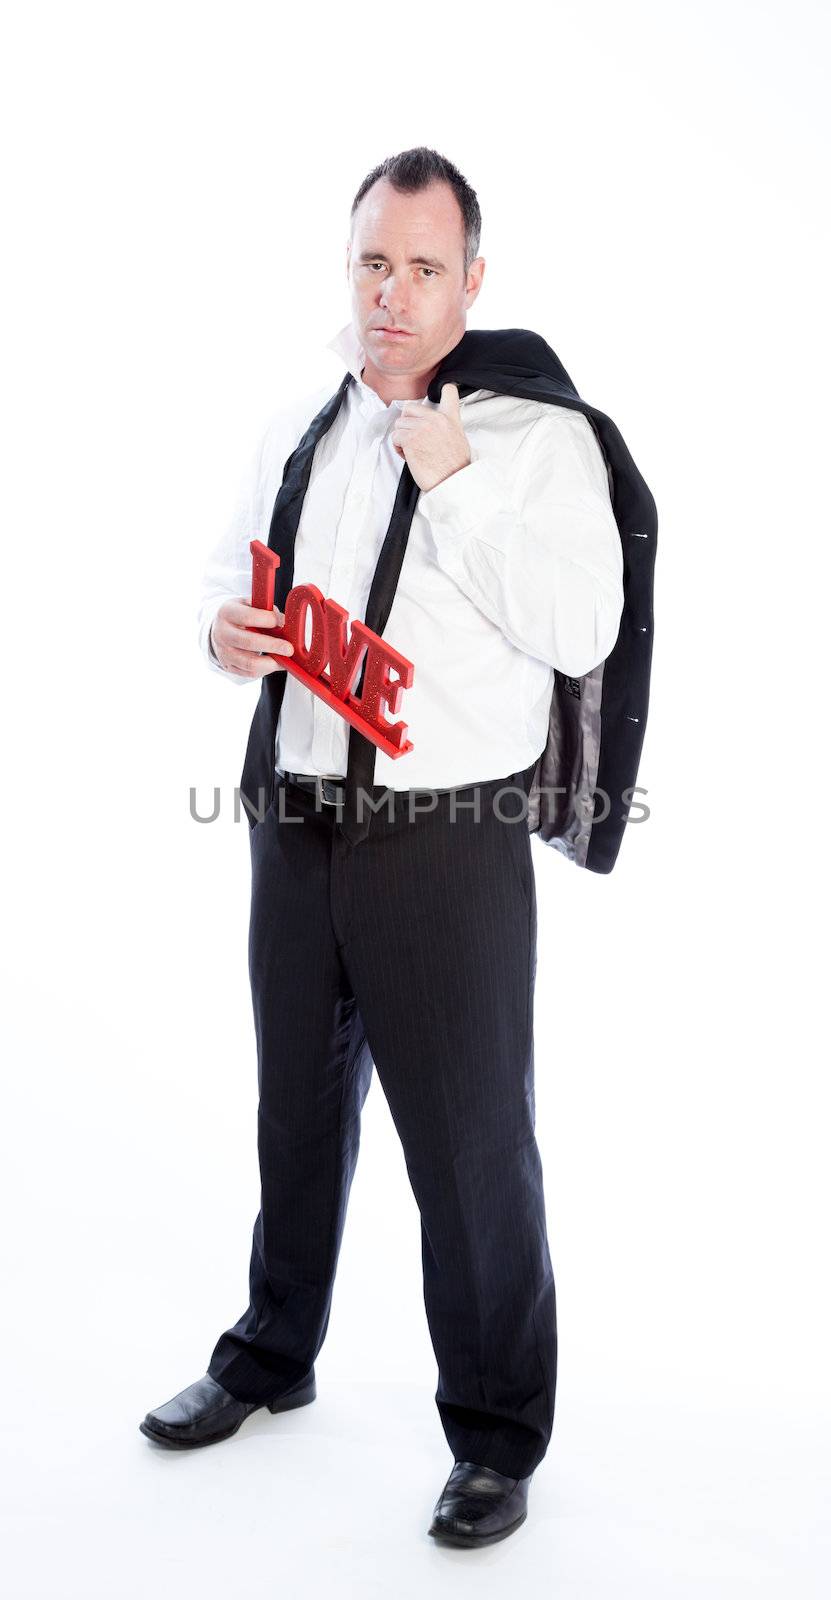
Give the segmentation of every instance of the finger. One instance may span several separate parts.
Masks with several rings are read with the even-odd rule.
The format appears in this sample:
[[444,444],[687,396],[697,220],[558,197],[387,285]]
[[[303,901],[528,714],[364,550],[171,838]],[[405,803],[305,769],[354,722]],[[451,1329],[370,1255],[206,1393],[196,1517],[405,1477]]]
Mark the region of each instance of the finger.
[[264,658],[246,654],[235,649],[226,647],[218,652],[219,665],[226,671],[231,672],[235,677],[251,678],[255,675],[252,669],[254,663],[260,661]]
[[238,676],[253,679],[260,678],[274,670],[286,670],[285,663],[270,654],[261,656],[249,652],[237,650],[232,647],[223,653],[222,665],[231,670]]
[[274,625],[275,617],[282,627],[286,615],[275,606],[271,610],[254,607],[242,596],[234,600],[226,602],[223,608],[225,620],[245,626],[268,627]]
[[442,385],[439,405],[442,410],[455,414],[458,413],[460,405],[458,389],[456,384],[448,382]]
[[247,652],[257,653],[261,651],[286,655],[293,654],[294,648],[290,641],[268,633],[236,628],[232,624],[228,640],[228,647]]

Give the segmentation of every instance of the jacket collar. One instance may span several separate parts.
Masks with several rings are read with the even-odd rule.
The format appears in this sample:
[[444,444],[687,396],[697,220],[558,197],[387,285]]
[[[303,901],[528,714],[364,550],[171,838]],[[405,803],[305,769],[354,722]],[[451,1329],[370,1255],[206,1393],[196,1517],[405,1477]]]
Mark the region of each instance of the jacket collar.
[[[498,330],[467,330],[455,347],[444,356],[428,387],[426,399],[433,403],[440,402],[442,382],[454,381],[458,384],[461,397],[478,389],[524,396],[529,398],[558,396],[570,402],[579,397],[577,390],[555,353],[541,336],[527,329],[513,328]],[[366,353],[350,320],[325,346],[340,357],[355,381],[356,397],[363,413],[388,409],[374,389],[365,384],[361,375],[366,361]],[[390,405],[400,407],[405,401],[393,401]]]

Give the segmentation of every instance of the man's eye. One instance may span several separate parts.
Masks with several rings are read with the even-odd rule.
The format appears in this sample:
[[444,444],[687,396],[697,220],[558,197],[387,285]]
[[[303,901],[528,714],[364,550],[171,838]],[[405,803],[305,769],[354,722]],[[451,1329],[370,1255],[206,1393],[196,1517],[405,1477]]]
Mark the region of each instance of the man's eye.
[[[371,270],[375,267],[383,267],[385,263],[378,261],[366,263],[366,264]],[[431,276],[437,275],[436,271],[427,267],[423,267],[419,269]]]

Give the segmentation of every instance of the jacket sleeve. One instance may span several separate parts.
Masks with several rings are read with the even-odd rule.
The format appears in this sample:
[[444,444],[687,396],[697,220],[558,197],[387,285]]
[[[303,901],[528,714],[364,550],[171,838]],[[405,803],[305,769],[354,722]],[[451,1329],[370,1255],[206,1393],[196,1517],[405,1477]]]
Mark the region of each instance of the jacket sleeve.
[[581,677],[606,658],[616,642],[623,608],[623,551],[612,507],[605,461],[591,425],[581,412],[547,404],[511,464],[471,449],[472,461],[419,497],[418,506],[430,525],[439,566],[516,647],[573,677]]

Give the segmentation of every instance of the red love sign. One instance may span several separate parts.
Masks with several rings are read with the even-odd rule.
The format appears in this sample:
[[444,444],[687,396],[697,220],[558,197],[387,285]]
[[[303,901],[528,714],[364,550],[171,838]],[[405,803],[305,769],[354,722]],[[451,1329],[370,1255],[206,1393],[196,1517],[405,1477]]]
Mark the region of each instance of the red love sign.
[[[345,632],[349,614],[333,600],[325,598],[314,584],[303,584],[290,590],[286,598],[283,627],[275,626],[274,637],[291,641],[294,648],[293,656],[279,656],[283,667],[394,760],[415,748],[406,738],[407,726],[404,722],[389,723],[382,712],[385,705],[393,716],[399,709],[403,690],[413,683],[414,665],[358,619],[352,622],[348,640]],[[274,605],[275,573],[281,562],[278,554],[256,538],[249,543],[252,554],[252,606],[271,611]],[[356,697],[351,691],[365,653],[367,658],[361,695]],[[311,641],[306,645],[306,616],[311,615]],[[399,674],[395,681],[390,678],[391,668]]]

